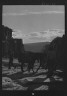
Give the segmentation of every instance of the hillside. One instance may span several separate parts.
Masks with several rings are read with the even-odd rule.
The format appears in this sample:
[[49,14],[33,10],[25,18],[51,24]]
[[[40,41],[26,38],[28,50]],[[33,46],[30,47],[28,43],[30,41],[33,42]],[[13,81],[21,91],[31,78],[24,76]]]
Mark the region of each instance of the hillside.
[[50,44],[50,42],[38,42],[36,43],[32,43],[24,44],[25,51],[29,51],[36,52],[42,52],[43,47],[48,44]]

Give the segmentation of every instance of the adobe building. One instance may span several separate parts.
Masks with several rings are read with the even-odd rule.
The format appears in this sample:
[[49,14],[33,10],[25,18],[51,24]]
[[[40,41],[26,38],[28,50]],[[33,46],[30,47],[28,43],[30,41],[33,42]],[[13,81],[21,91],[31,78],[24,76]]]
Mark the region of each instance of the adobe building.
[[23,42],[22,39],[16,39],[12,38],[12,32],[13,30],[9,28],[4,26],[3,24],[2,27],[2,57],[4,57],[8,58],[9,56],[9,52],[10,50],[13,51],[15,59],[16,57],[17,59],[17,56],[19,51],[24,52]]
[[4,26],[3,24],[2,27],[2,56],[4,57],[8,57],[8,56],[9,51],[8,53],[9,46],[9,40],[11,39],[12,35],[12,29],[9,28]]
[[18,54],[18,52],[24,52],[24,47],[22,39],[16,39],[18,38],[14,39],[13,38],[14,46],[14,50],[13,48],[14,52],[14,58],[17,58]]

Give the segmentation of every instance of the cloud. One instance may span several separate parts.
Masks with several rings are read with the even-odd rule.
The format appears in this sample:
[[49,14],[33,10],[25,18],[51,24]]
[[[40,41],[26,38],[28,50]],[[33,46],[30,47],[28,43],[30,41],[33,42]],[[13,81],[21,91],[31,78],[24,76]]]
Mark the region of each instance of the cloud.
[[44,11],[40,12],[29,12],[29,14],[57,14],[57,13],[61,14],[65,13],[62,11]]
[[64,34],[64,30],[56,29],[51,29],[53,30],[49,30],[50,34],[51,37],[52,35],[55,36],[62,36]]
[[58,36],[62,37],[64,33],[64,31],[59,29],[54,29],[45,31],[40,32],[42,31],[38,32],[33,32],[29,34],[29,38],[27,39],[34,40],[41,40],[42,42],[42,40],[46,41],[50,41],[54,39],[54,38]]
[[38,32],[31,32],[33,33],[29,33],[30,37],[38,37],[36,38],[41,37],[40,33]]
[[18,13],[3,13],[3,16],[20,16],[27,15],[31,15],[34,14],[32,15],[41,14],[64,14],[64,11],[46,11],[38,12],[34,12],[24,11],[26,12]]
[[48,31],[41,31],[43,32],[38,32],[43,35],[48,33],[46,32]]
[[64,33],[64,30],[56,29],[51,29],[49,30],[37,32],[32,32],[27,34],[23,34],[23,32],[19,30],[14,30],[16,31],[12,33],[13,38],[19,38],[23,39],[24,43],[26,42],[30,43],[28,42],[38,42],[42,41],[40,42],[44,41],[42,42],[52,41],[55,37],[59,36],[62,37]]
[[23,38],[24,36],[24,35],[21,30],[13,30],[12,35],[13,38]]
[[21,33],[13,32],[12,33],[12,37],[15,38],[22,38],[23,35]]
[[34,32],[29,34],[31,35],[29,36],[33,37],[37,37],[38,36],[38,32]]

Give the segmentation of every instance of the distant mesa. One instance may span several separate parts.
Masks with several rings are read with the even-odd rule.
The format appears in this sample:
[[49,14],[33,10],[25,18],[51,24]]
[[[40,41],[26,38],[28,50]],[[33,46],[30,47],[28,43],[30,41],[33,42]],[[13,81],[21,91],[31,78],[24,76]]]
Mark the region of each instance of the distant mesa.
[[44,46],[47,46],[45,45],[50,44],[50,42],[39,42],[35,43],[30,43],[24,44],[25,51],[29,51],[36,52],[42,52]]

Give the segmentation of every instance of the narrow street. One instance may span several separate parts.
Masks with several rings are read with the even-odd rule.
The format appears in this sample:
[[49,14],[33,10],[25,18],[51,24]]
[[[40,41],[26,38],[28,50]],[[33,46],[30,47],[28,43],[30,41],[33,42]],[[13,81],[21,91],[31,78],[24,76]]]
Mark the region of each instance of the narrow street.
[[[14,59],[13,63],[17,64],[18,65],[15,70],[14,67],[11,67],[11,69],[8,69],[8,64],[9,60],[7,59],[3,59],[2,64],[2,89],[5,90],[64,90],[63,79],[63,71],[58,69],[51,78],[47,78],[47,75],[48,69],[45,70],[45,69],[40,68],[37,73],[33,74],[32,70],[31,69],[29,73],[26,68],[24,68],[24,72],[22,73],[21,69],[20,69],[18,61],[15,59]],[[36,68],[33,69],[36,70]]]

